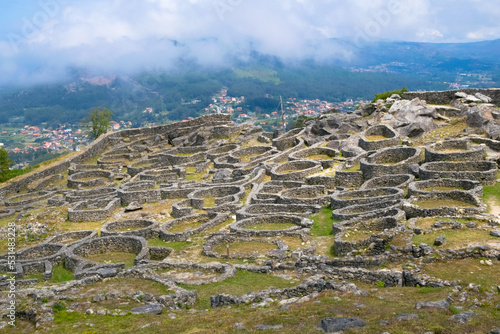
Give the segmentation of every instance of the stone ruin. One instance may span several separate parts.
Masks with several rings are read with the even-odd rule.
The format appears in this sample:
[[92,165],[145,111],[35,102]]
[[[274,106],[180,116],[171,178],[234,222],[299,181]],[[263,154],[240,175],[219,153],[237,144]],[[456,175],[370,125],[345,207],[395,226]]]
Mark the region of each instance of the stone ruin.
[[[211,306],[252,303],[262,298],[288,298],[327,290],[346,289],[344,280],[391,286],[454,286],[460,283],[423,275],[411,268],[397,270],[380,269],[380,266],[404,261],[424,264],[439,259],[453,260],[478,257],[499,261],[498,217],[488,213],[483,198],[483,187],[496,184],[500,152],[500,137],[494,135],[498,122],[487,117],[488,130],[472,126],[486,113],[499,114],[493,105],[480,105],[460,96],[451,100],[452,109],[429,106],[417,97],[410,101],[395,95],[383,103],[379,101],[350,114],[331,114],[280,136],[250,124],[235,125],[226,114],[211,115],[185,122],[144,129],[127,130],[103,135],[80,154],[15,180],[0,190],[3,200],[0,217],[14,221],[34,210],[59,208],[67,212],[67,222],[75,231],[53,234],[33,246],[16,250],[16,283],[21,294],[49,295],[55,299],[71,298],[71,287],[91,285],[113,277],[145,279],[163,284],[172,294],[153,296],[148,301],[172,309],[195,305],[197,294],[178,285],[198,285],[224,281],[240,270],[270,275],[290,270],[307,278],[297,288],[265,290],[249,296],[216,295],[210,298]],[[463,222],[443,223],[425,230],[418,226],[419,218],[467,219],[485,222],[471,227],[491,234],[492,243],[457,248],[437,247],[412,243],[413,236],[449,229],[465,229]],[[450,117],[463,118],[469,125],[453,138],[438,141],[425,139],[427,134],[451,122]],[[316,218],[325,209],[328,213],[330,236],[322,235],[333,251],[320,245],[315,229],[326,223]],[[62,266],[73,273],[73,280],[62,284],[50,284],[54,266]],[[197,257],[189,257],[174,243],[188,242],[200,241]],[[129,254],[131,263],[97,260],[93,258],[113,258],[115,253]],[[77,226],[86,222],[98,223],[98,230],[80,230]],[[0,256],[0,273],[7,273],[7,254]],[[253,264],[226,262],[235,259],[253,260]],[[7,287],[6,276],[0,276],[0,287]],[[242,245],[252,249],[239,252]]]

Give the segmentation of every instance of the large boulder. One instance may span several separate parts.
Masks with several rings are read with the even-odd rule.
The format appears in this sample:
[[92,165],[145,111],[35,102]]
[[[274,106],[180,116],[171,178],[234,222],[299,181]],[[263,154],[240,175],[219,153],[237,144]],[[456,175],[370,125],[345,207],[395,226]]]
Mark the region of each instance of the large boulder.
[[395,120],[392,125],[395,129],[399,131],[400,135],[411,138],[420,136],[429,131],[436,129],[437,125],[434,123],[434,119],[440,118],[440,117],[435,108],[429,106],[418,98],[416,98],[410,101],[406,100],[395,101],[389,112],[395,115]]

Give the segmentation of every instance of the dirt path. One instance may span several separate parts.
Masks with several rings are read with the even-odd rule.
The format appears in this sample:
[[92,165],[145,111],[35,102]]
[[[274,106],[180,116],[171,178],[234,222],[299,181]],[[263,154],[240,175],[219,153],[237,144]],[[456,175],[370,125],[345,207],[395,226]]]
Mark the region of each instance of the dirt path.
[[489,208],[489,213],[490,213],[498,217],[500,217],[500,203],[492,197],[490,197],[485,200],[485,202]]

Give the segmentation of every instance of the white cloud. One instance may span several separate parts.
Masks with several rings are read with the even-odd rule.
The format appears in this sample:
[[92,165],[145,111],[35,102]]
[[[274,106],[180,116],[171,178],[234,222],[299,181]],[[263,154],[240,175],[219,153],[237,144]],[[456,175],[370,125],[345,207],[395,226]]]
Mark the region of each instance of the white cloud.
[[291,59],[314,56],[323,59],[342,56],[342,50],[333,44],[323,43],[328,38],[343,38],[354,43],[358,40],[366,42],[382,39],[427,42],[462,42],[500,38],[500,28],[496,22],[500,12],[500,4],[495,0],[475,0],[459,2],[450,0],[433,1],[429,0],[274,0],[88,0],[42,0],[58,4],[49,11],[44,6],[32,7],[17,20],[9,19],[17,23],[0,30],[13,32],[19,39],[0,38],[0,62],[11,64],[5,73],[13,73],[28,63],[59,70],[71,66],[134,70],[149,65],[168,66],[178,57],[189,57],[197,59],[203,64],[223,64],[228,54],[243,57],[252,50]]

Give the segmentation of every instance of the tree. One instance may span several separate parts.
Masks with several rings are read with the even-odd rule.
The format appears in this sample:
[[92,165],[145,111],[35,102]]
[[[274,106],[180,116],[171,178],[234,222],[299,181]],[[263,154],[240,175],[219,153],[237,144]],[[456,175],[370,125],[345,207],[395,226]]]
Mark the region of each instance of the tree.
[[8,151],[4,149],[0,149],[0,174],[2,177],[6,175],[13,163],[13,161],[9,156]]
[[[113,114],[110,110],[102,107],[98,107],[93,109],[89,115],[89,119],[91,130],[92,136],[96,139],[101,135],[107,132],[110,125],[110,121]],[[86,120],[84,123],[87,124]]]

